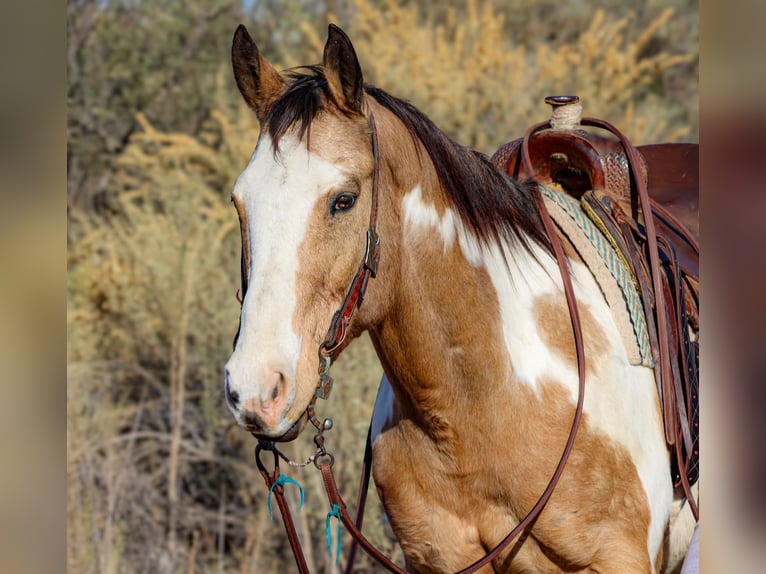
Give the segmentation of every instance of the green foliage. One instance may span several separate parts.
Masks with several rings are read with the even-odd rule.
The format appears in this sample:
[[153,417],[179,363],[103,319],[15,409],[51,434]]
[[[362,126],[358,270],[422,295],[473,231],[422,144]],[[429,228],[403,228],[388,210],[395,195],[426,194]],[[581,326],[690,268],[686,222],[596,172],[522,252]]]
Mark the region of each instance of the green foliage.
[[124,148],[130,134],[136,130],[135,113],[144,112],[164,129],[196,134],[211,107],[215,74],[228,59],[232,31],[235,23],[242,19],[242,9],[239,0],[154,0],[150,2],[123,0],[80,0],[70,3],[68,13],[67,95],[68,105],[68,177],[70,202],[88,207],[98,200],[103,201],[111,182],[113,160]]
[[[255,146],[259,126],[239,100],[229,69],[229,42],[243,10],[237,1],[79,1],[69,4],[69,133],[70,199],[68,257],[68,515],[69,569],[74,572],[268,572],[292,570],[292,558],[280,525],[268,522],[264,485],[251,459],[252,440],[236,425],[223,405],[221,373],[238,322],[239,230],[228,193]],[[456,140],[489,153],[548,115],[541,98],[552,93],[576,92],[584,99],[585,113],[612,121],[638,143],[696,137],[696,7],[680,0],[671,12],[654,3],[603,1],[599,12],[581,5],[510,0],[426,3],[379,0],[296,1],[261,0],[253,5],[251,31],[265,55],[281,68],[320,60],[328,21],[337,21],[350,33],[368,81],[416,104]],[[351,499],[355,495],[364,437],[381,371],[368,337],[352,344],[332,371],[337,380],[330,402],[319,405],[319,416],[332,416],[336,424],[329,438],[343,492]],[[297,520],[314,571],[335,571],[325,552],[324,518],[328,508],[316,470],[288,469],[306,488],[307,506]],[[372,541],[393,556],[399,551],[383,531],[380,508],[373,493],[365,528]],[[310,432],[285,449],[296,460],[312,452]],[[359,567],[377,571],[364,556]],[[92,210],[95,195],[108,200]]]

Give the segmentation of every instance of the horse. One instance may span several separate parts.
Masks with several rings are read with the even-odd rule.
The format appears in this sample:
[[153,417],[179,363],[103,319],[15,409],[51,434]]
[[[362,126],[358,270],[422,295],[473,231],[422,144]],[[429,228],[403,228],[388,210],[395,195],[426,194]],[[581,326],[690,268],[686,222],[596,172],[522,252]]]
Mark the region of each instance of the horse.
[[[365,82],[354,47],[342,29],[331,24],[321,63],[280,72],[263,56],[243,25],[233,35],[232,62],[237,87],[262,126],[253,155],[233,186],[232,197],[241,224],[243,298],[234,350],[225,367],[224,399],[237,422],[261,441],[292,441],[315,416],[318,360],[330,363],[358,336],[368,331],[386,377],[373,414],[373,478],[410,572],[455,572],[485,555],[523,518],[544,490],[567,441],[578,396],[578,358],[561,276],[535,197],[535,182],[513,180],[492,165],[486,156],[455,143],[415,106]],[[586,384],[581,422],[566,466],[547,505],[516,545],[505,550],[481,571],[514,572],[661,572],[677,568],[695,525],[679,513],[653,370],[630,362],[605,298],[585,264],[573,257],[568,262],[582,328]],[[328,324],[343,334],[328,346]]]

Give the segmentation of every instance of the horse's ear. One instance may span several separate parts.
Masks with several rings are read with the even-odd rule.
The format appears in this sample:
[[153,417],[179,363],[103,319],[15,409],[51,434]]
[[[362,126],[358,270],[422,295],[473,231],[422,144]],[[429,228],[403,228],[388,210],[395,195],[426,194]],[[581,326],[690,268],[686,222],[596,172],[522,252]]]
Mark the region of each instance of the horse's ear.
[[361,112],[363,91],[363,75],[355,51],[351,42],[345,32],[333,24],[329,24],[328,39],[324,49],[323,65],[329,88],[335,101],[341,108],[354,112]]
[[260,53],[255,43],[244,26],[240,24],[235,31],[232,46],[232,63],[235,80],[240,92],[248,106],[254,110],[259,120],[263,122],[269,105],[281,94],[284,88],[284,81],[276,70]]

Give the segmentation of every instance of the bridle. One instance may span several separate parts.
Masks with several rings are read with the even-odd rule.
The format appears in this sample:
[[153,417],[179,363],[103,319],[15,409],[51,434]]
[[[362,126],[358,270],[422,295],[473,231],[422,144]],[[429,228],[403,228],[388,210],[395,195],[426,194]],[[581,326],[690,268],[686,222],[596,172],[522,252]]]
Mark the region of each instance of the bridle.
[[[376,230],[378,212],[379,182],[379,156],[377,130],[374,117],[370,112],[369,121],[373,159],[371,202],[369,224],[366,234],[366,245],[364,257],[350,285],[342,305],[334,314],[324,339],[318,350],[319,367],[318,372],[320,379],[314,394],[306,410],[306,416],[318,431],[323,431],[326,421],[320,423],[315,414],[316,399],[329,399],[334,381],[329,372],[332,361],[332,355],[344,341],[347,333],[348,326],[356,309],[361,306],[369,279],[376,276],[380,258],[380,238]],[[242,238],[241,265],[241,293],[237,293],[238,302],[242,305],[247,288],[250,263],[250,255],[246,248],[248,241],[246,217],[236,204],[240,223]],[[235,347],[239,334],[239,328],[232,343]]]
[[343,303],[334,314],[324,340],[318,350],[319,365],[318,370],[320,380],[307,409],[307,415],[310,422],[320,431],[324,430],[324,422],[320,424],[315,414],[315,406],[317,398],[328,399],[334,382],[329,372],[332,361],[332,355],[345,340],[348,326],[356,309],[361,307],[369,280],[377,275],[380,257],[380,238],[376,230],[379,198],[379,156],[377,130],[374,116],[370,112],[369,121],[373,159],[373,167],[370,218],[366,236],[366,244],[364,257],[350,285]]
[[[374,559],[388,570],[400,574],[407,574],[371,544],[361,531],[372,461],[372,451],[369,433],[362,468],[356,518],[352,519],[342,498],[333,473],[334,456],[325,449],[324,432],[332,428],[332,419],[324,419],[321,423],[316,415],[316,399],[328,399],[334,382],[329,372],[333,354],[344,342],[350,322],[356,309],[362,304],[369,279],[377,275],[380,255],[380,238],[376,229],[379,195],[379,158],[377,128],[371,112],[369,118],[374,165],[373,172],[371,210],[364,257],[350,285],[343,303],[333,316],[324,340],[318,349],[319,369],[319,382],[305,414],[317,430],[314,440],[318,450],[303,463],[294,462],[280,452],[272,441],[260,440],[255,450],[256,463],[269,489],[276,497],[296,563],[301,573],[309,572],[300,542],[284,494],[279,465],[280,459],[294,466],[305,466],[312,462],[320,470],[328,497],[334,511],[353,539],[345,572],[351,572],[357,545],[361,545]],[[578,311],[566,258],[553,223],[544,205],[541,193],[535,189],[536,199],[546,231],[552,244],[562,278],[573,327],[577,356],[579,383],[578,401],[568,440],[555,471],[542,495],[523,520],[494,548],[483,557],[457,574],[469,574],[487,565],[511,544],[521,533],[535,522],[552,495],[570,455],[579,426],[584,403],[585,367],[584,346]],[[269,472],[259,457],[264,450],[272,451],[274,458],[274,470]],[[243,243],[242,264],[243,290],[246,290],[247,262]],[[523,150],[528,150],[527,143],[530,136],[541,126],[534,126],[525,134]],[[522,152],[528,175],[532,173],[527,151]]]

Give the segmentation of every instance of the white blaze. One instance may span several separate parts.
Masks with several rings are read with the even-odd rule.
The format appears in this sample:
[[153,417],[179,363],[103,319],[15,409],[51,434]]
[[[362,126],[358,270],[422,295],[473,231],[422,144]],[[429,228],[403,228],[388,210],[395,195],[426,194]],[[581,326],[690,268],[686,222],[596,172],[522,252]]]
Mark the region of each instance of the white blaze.
[[[238,394],[240,406],[253,397],[265,400],[274,387],[268,383],[268,375],[276,370],[283,373],[292,384],[288,404],[292,404],[298,360],[301,346],[301,336],[293,329],[293,317],[296,307],[296,279],[298,267],[298,250],[305,237],[310,217],[329,188],[344,180],[343,172],[336,166],[308,152],[306,145],[290,133],[280,139],[280,152],[275,156],[270,137],[264,133],[246,169],[236,181],[232,194],[243,204],[246,211],[250,244],[242,247],[249,250],[251,265],[248,278],[248,287],[242,306],[239,336],[235,350],[226,366],[229,376],[229,389]],[[281,421],[284,427],[276,430],[287,431],[291,425],[286,421]],[[233,409],[235,417],[241,423],[241,413]]]

